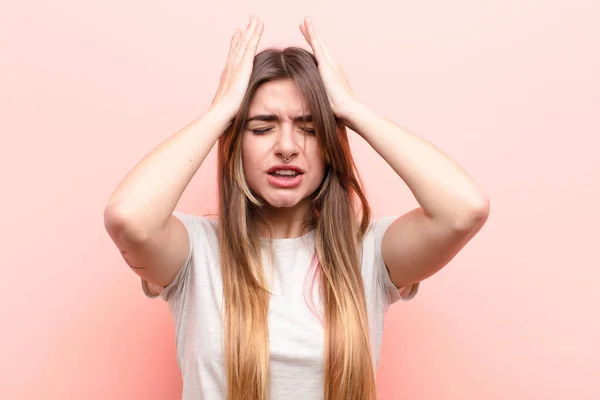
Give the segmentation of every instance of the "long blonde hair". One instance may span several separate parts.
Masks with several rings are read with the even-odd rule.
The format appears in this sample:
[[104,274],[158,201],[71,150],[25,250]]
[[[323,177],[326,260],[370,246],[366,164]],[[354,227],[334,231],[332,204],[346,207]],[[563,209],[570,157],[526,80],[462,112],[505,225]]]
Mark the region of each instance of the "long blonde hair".
[[266,49],[255,56],[254,65],[247,92],[237,115],[218,141],[219,240],[224,302],[223,324],[224,330],[224,352],[228,400],[268,400],[270,395],[270,362],[268,316],[270,293],[261,261],[261,243],[256,221],[264,221],[264,201],[248,186],[242,166],[241,141],[250,103],[257,89],[261,84],[269,81],[291,79],[305,96],[314,124],[320,151],[326,166],[325,176],[319,187],[311,197],[311,211],[305,220],[305,228],[315,230],[315,240],[318,280],[323,303],[323,319],[325,335],[325,370],[323,399],[328,400],[375,400],[375,374],[372,360],[365,295],[361,273],[361,243],[369,224],[371,212],[350,150],[346,128],[335,116],[330,106],[325,87],[319,74],[315,57],[310,52],[298,47],[289,47],[284,49]]

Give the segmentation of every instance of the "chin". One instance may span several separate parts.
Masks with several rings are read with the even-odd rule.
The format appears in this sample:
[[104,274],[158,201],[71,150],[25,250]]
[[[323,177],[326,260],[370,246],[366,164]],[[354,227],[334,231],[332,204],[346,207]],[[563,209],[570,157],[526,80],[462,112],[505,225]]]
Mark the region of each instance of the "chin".
[[264,198],[267,203],[272,207],[277,208],[290,208],[294,207],[300,203],[301,199],[293,195],[287,195],[285,196],[268,196]]

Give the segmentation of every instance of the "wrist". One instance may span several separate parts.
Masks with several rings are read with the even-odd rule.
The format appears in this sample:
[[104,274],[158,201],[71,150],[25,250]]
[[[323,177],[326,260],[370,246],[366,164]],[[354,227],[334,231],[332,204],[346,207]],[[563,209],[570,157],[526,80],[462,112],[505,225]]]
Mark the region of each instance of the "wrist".
[[228,126],[232,122],[236,115],[237,114],[237,110],[224,100],[214,103],[212,103],[206,112],[206,114],[210,114],[212,118],[220,119],[224,121]]
[[363,119],[367,117],[371,113],[370,109],[363,104],[357,102],[345,108],[340,117],[341,120],[347,127],[356,132]]
[[235,114],[230,107],[228,107],[223,103],[213,103],[206,109],[204,113],[195,120],[194,124],[200,123],[204,125],[203,131],[214,131],[218,138],[223,132],[231,126]]

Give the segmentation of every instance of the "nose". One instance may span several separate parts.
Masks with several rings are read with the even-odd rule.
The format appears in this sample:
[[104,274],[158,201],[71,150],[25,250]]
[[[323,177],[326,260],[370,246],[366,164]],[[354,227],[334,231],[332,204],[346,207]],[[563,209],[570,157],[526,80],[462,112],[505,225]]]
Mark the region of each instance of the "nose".
[[276,138],[276,142],[274,146],[274,151],[277,158],[283,158],[288,160],[297,155],[301,149],[301,145],[300,141],[302,140],[304,135],[296,132],[296,127],[292,124],[282,124],[281,128],[275,137]]

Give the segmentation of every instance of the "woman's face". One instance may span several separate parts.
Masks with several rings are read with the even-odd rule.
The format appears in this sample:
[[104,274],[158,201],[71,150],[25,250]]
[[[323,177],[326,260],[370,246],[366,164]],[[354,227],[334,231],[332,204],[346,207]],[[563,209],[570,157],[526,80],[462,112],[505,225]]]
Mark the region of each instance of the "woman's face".
[[[264,83],[258,88],[251,103],[242,139],[242,152],[243,166],[250,188],[274,208],[302,206],[307,206],[309,201],[303,201],[317,189],[324,177],[325,168],[315,135],[313,122],[302,122],[304,97],[291,80],[281,80]],[[277,176],[270,170],[279,167],[297,167],[301,172],[294,178]],[[281,157],[291,161],[285,163]]]

